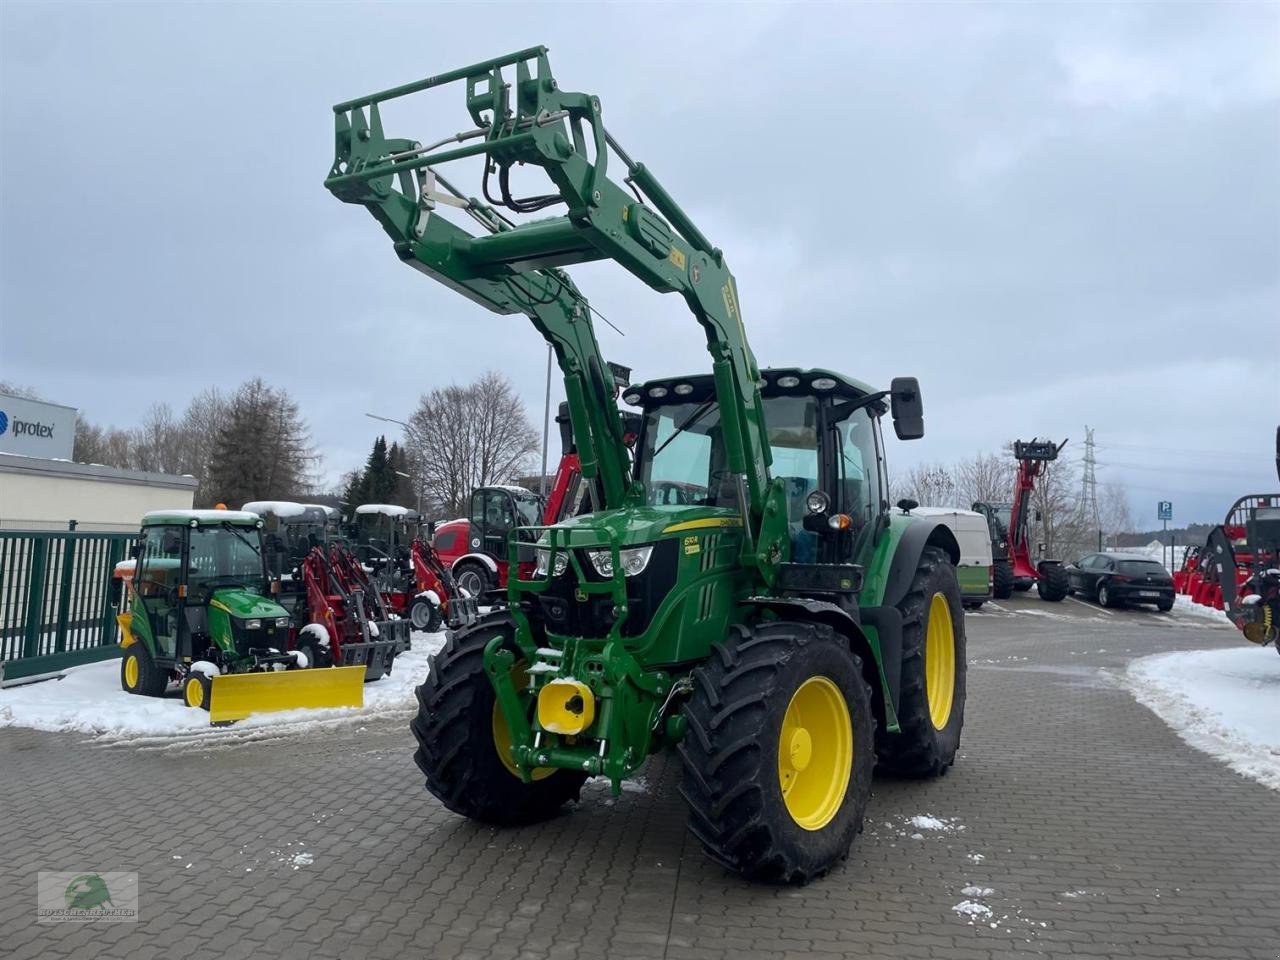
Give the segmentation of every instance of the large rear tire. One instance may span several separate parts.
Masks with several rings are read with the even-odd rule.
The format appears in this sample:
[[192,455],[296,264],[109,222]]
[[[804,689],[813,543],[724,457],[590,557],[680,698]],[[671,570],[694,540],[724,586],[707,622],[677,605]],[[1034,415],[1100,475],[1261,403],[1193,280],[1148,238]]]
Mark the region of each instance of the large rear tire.
[[170,674],[156,664],[144,642],[136,641],[126,648],[121,661],[121,688],[131,694],[155,697],[161,697],[165,693]]
[[504,825],[531,823],[552,817],[568,801],[577,799],[586,774],[563,770],[536,770],[530,783],[523,783],[508,757],[498,751],[510,748],[510,735],[497,705],[493,686],[483,667],[483,650],[495,636],[503,636],[514,653],[514,627],[508,616],[489,617],[452,634],[441,651],[431,657],[428,676],[417,690],[419,713],[410,725],[418,746],[413,758],[425,776],[427,789],[453,812],[488,823]]
[[1061,563],[1043,563],[1038,570],[1037,590],[1041,599],[1052,602],[1059,602],[1067,596],[1070,586],[1069,576],[1065,568]]
[[1011,566],[1007,561],[994,561],[993,566],[993,599],[1001,600],[1010,599],[1014,590],[1014,579]]
[[881,731],[877,744],[880,764],[888,771],[901,776],[925,778],[943,775],[954,762],[964,721],[967,667],[965,629],[959,589],[954,570],[945,553],[936,547],[925,547],[908,592],[898,606],[903,618],[903,657],[897,715],[900,733]]
[[712,858],[752,879],[801,884],[823,874],[847,855],[854,837],[862,828],[874,764],[874,717],[869,686],[862,676],[860,660],[829,626],[775,620],[753,626],[737,625],[693,674],[694,691],[684,713],[689,728],[678,749],[685,769],[680,790],[690,808],[689,828]]

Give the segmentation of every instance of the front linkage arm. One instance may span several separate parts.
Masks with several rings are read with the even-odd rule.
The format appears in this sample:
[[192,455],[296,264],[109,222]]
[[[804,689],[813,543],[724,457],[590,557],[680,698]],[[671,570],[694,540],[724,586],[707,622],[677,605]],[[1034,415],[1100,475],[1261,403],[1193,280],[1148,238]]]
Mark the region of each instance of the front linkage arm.
[[[496,313],[526,313],[554,348],[562,370],[585,479],[599,479],[605,507],[618,507],[631,497],[628,453],[606,366],[594,334],[590,306],[560,267],[612,258],[657,291],[680,293],[704,330],[712,360],[730,470],[744,479],[743,511],[752,536],[745,538],[744,559],[769,584],[788,547],[783,492],[769,477],[770,455],[758,386],[759,371],[744,331],[735,282],[722,257],[643,165],[633,162],[604,128],[598,97],[561,91],[551,73],[545,47],[534,47],[335,106],[336,156],[325,185],[338,199],[366,206],[391,237],[402,260]],[[476,127],[431,144],[384,137],[379,106],[390,100],[459,80],[466,83],[466,106]],[[490,205],[460,194],[435,169],[442,163],[483,154],[487,197],[490,171],[497,170],[504,205],[519,213],[563,202],[567,215],[516,225]],[[557,194],[517,200],[510,195],[507,172],[518,163],[544,168]],[[485,231],[475,236],[435,212],[442,203],[465,210]],[[650,202],[634,197],[607,175],[610,147],[628,167],[626,181]],[[515,66],[515,86],[504,79],[503,68]]]

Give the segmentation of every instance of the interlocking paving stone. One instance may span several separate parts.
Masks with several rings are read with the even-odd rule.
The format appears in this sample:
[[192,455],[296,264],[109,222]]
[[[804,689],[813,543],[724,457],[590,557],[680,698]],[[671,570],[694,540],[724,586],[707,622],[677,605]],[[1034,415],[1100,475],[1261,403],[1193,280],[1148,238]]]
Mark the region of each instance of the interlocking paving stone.
[[[645,790],[611,798],[605,785],[589,784],[577,808],[533,829],[501,830],[471,823],[446,812],[421,786],[405,716],[223,749],[91,745],[78,735],[0,729],[0,943],[10,958],[460,958],[741,960],[851,956],[990,960],[999,957],[1280,957],[1280,797],[1188,746],[1113,680],[1131,658],[1167,650],[1241,644],[1234,631],[1141,611],[1102,612],[1074,602],[1051,606],[1030,595],[969,619],[969,698],[960,759],[950,775],[927,783],[877,777],[865,833],[833,874],[804,888],[752,886],[707,860],[685,830],[675,757],[655,757],[643,772]],[[142,920],[136,924],[35,924],[35,873],[41,870],[139,871]],[[951,909],[964,900],[978,900],[993,912],[972,921]],[[945,820],[947,830],[920,829],[907,821],[922,813]],[[966,896],[971,884],[994,892]]]

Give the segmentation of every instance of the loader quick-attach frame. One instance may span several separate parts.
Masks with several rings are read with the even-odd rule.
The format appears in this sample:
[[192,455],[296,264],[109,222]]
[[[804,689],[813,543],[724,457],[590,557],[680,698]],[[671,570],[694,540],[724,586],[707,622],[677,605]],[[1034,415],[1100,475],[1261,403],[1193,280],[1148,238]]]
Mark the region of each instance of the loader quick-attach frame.
[[[774,652],[795,643],[801,650],[769,661],[778,672],[826,648],[843,651],[825,670],[845,684],[842,700],[829,676],[815,674],[802,684],[814,703],[856,713],[858,814],[880,739],[906,730],[904,706],[910,698],[911,747],[897,752],[896,768],[919,775],[940,774],[954,759],[963,713],[963,622],[953,569],[960,549],[944,524],[890,511],[879,421],[890,410],[900,440],[923,435],[922,404],[915,379],[899,377],[886,392],[822,369],[760,370],[746,338],[735,281],[724,258],[643,164],[634,162],[604,127],[598,97],[560,90],[541,46],[335,105],[335,157],[324,184],[337,198],[367,208],[390,237],[400,260],[495,313],[527,315],[552,347],[564,377],[568,411],[592,511],[537,530],[535,574],[509,578],[507,607],[452,635],[419,692],[418,759],[433,792],[459,813],[493,819],[529,817],[569,795],[573,782],[560,774],[608,776],[616,790],[658,744],[706,738],[687,731],[690,710],[716,661],[750,649],[753,629]],[[592,308],[563,267],[613,259],[657,292],[680,294],[705,333],[711,373],[628,388],[624,399],[646,411],[633,462],[609,370],[595,335]],[[381,112],[387,102],[450,83],[462,83],[473,127],[432,143],[386,137]],[[672,435],[703,436],[713,464],[702,485],[645,474]],[[703,844],[737,868],[811,877],[848,849],[855,823],[840,820],[822,853],[794,866],[749,862],[703,831]],[[502,787],[470,787],[494,765],[493,751],[521,781],[523,812],[492,800]],[[485,201],[465,196],[440,172],[442,164],[470,157],[483,160]],[[922,678],[925,629],[935,642],[947,688],[926,705]],[[521,166],[541,168],[555,190],[543,196],[514,197],[510,173]],[[782,794],[809,763],[808,728],[795,728],[789,772],[777,769]],[[812,464],[773,476],[774,444]],[[476,731],[488,717],[454,721],[468,706],[494,713],[491,740]],[[564,215],[519,223],[496,208],[523,215],[563,203]],[[444,206],[462,212],[481,228],[474,235],[441,214]],[[513,570],[530,547],[513,530],[508,546]],[[668,428],[661,422],[685,397],[697,406]],[[827,750],[850,731],[838,722],[816,749]],[[798,815],[796,822],[829,823],[833,809]],[[611,153],[626,169],[621,184],[609,176]],[[767,707],[791,717],[786,692]],[[469,686],[477,659],[483,664],[482,690]]]

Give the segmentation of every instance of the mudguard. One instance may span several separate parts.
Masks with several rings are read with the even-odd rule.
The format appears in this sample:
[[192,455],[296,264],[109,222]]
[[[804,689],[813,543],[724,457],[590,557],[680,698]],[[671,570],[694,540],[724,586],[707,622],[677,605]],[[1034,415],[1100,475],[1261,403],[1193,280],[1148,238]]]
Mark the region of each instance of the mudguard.
[[[752,597],[745,601],[746,605],[769,610],[783,618],[826,624],[847,638],[851,648],[861,659],[864,678],[872,689],[873,705],[878,721],[885,725],[896,724],[895,704],[899,685],[901,652],[901,616],[898,617],[895,658],[891,663],[885,654],[884,634],[881,630],[881,655],[878,657],[855,615],[835,603],[803,597]],[[886,690],[891,702],[886,705]],[[866,610],[859,613],[865,617]]]
[[899,540],[890,566],[881,605],[861,608],[861,618],[870,627],[874,627],[879,640],[882,657],[882,671],[894,718],[899,704],[902,660],[902,614],[896,607],[906,595],[926,546],[938,546],[947,553],[953,564],[958,564],[961,555],[958,542],[949,527],[944,524],[918,520],[906,529]]

